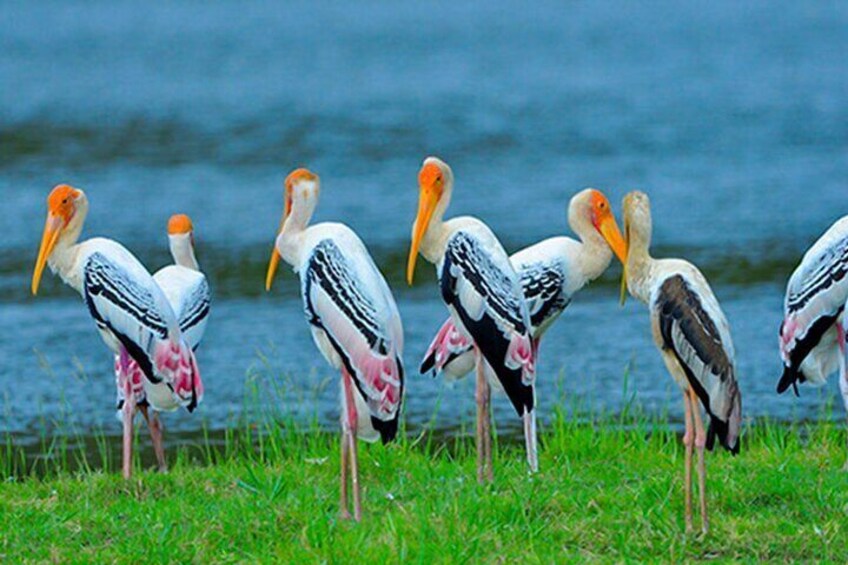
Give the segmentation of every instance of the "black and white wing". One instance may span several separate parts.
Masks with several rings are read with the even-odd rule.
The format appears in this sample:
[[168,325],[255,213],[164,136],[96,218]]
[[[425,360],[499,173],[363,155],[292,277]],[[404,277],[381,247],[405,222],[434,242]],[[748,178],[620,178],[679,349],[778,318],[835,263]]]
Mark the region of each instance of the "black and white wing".
[[337,364],[339,360],[351,376],[370,413],[372,425],[385,443],[392,440],[396,435],[403,394],[402,329],[396,305],[383,278],[361,244],[355,244],[355,250],[343,249],[333,238],[326,238],[316,244],[304,266],[300,270],[302,292],[306,317],[313,328],[316,343],[330,363]]
[[652,322],[654,326],[655,337],[660,336],[662,350],[673,355],[683,370],[691,388],[695,391],[711,418],[707,440],[707,448],[711,449],[717,436],[722,445],[732,452],[737,453],[739,449],[738,441],[741,423],[741,398],[735,374],[734,353],[727,322],[705,279],[701,276],[684,276],[678,272],[660,281],[651,298]]
[[164,295],[148,272],[127,252],[115,253],[113,249],[105,249],[90,254],[85,261],[83,268],[83,295],[91,315],[94,319],[105,341],[117,352],[113,339],[123,346],[149,379],[156,384],[160,379],[153,366],[157,346],[168,340],[176,328],[176,319]]
[[[848,216],[835,223],[807,252],[788,282],[784,305],[784,319],[780,328],[780,351],[785,370],[776,389],[782,394],[789,386],[796,386],[796,382],[809,380],[818,383],[823,383],[827,377],[827,367],[835,368],[834,363],[821,363],[805,364],[804,362],[811,353],[818,352],[817,358],[835,357],[839,352],[832,340],[822,340],[823,336],[832,330],[842,315],[848,294],[848,221]],[[822,348],[834,351],[816,351]]]
[[535,405],[534,390],[534,353],[530,337],[530,318],[519,281],[504,251],[499,245],[478,237],[472,231],[458,230],[448,240],[443,260],[439,268],[439,275],[442,297],[476,345],[494,372],[519,415],[532,411]]
[[179,326],[184,338],[192,349],[196,349],[203,337],[210,312],[211,294],[207,280],[203,273],[178,265],[170,265],[161,269],[154,274],[153,278],[165,294],[178,320]]

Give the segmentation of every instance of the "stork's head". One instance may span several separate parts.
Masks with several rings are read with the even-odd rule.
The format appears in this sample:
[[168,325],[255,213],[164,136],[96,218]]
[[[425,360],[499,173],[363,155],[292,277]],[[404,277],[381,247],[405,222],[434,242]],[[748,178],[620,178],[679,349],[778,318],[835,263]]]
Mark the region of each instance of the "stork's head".
[[608,199],[601,191],[591,188],[587,188],[577,194],[571,199],[568,212],[570,225],[575,232],[582,237],[589,237],[592,232],[597,232],[609,246],[623,264],[626,260],[626,245],[615,219]]
[[200,270],[194,254],[194,245],[193,224],[189,216],[182,214],[174,214],[169,218],[168,225],[168,233],[170,250],[176,264],[191,269]]
[[64,184],[56,186],[49,194],[47,200],[47,217],[32,279],[31,290],[33,295],[37,294],[44,268],[51,256],[58,242],[69,237],[76,238],[79,234],[87,212],[87,200],[83,191]]
[[[282,232],[294,209],[300,210],[303,217],[297,218],[304,223],[304,227],[312,213],[317,202],[320,191],[320,178],[306,168],[297,168],[286,177],[284,184],[284,210],[277,236]],[[278,267],[281,256],[277,249],[276,240],[266,275],[266,291],[270,290],[274,275]]]
[[439,221],[449,203],[453,184],[453,174],[451,169],[446,163],[435,157],[428,157],[424,162],[418,174],[419,192],[419,203],[418,212],[412,228],[412,240],[407,269],[407,281],[411,286],[413,279],[415,266],[421,242],[425,235],[434,217]]
[[647,248],[650,244],[652,229],[652,223],[650,203],[648,195],[640,191],[633,191],[624,196],[623,202],[623,220],[628,246],[632,243],[636,243],[642,245]]

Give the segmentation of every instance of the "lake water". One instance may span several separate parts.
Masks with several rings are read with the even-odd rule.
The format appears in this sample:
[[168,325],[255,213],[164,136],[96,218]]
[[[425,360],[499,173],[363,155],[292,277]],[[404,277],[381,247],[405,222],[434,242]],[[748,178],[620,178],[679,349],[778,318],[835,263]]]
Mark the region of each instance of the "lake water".
[[[78,296],[48,273],[37,299],[28,294],[49,188],[64,181],[86,189],[91,205],[85,235],[106,235],[125,243],[153,270],[169,261],[163,228],[171,212],[188,212],[195,221],[199,260],[210,276],[216,300],[199,358],[208,393],[199,414],[166,415],[168,428],[189,432],[205,421],[214,428],[228,425],[240,414],[247,380],[262,388],[279,378],[303,390],[319,390],[306,407],[331,426],[338,414],[334,377],[311,343],[293,274],[285,272],[269,296],[263,292],[264,271],[282,207],[282,180],[293,167],[307,165],[322,176],[323,191],[316,219],[345,221],[361,235],[390,281],[406,325],[407,415],[412,428],[432,418],[448,429],[474,414],[472,381],[450,387],[414,371],[431,337],[445,316],[429,264],[411,290],[402,280],[411,224],[417,205],[416,172],[426,154],[438,154],[453,165],[457,182],[450,214],[474,214],[489,223],[510,250],[568,231],[564,212],[570,195],[589,185],[606,191],[618,211],[622,195],[635,187],[649,192],[654,206],[656,256],[683,256],[699,264],[710,279],[733,327],[745,415],[814,419],[828,400],[842,413],[834,379],[823,389],[802,388],[801,399],[773,392],[781,368],[776,344],[784,284],[806,247],[847,209],[848,176],[848,4],[779,2],[650,3],[526,2],[428,4],[306,2],[278,8],[237,2],[171,2],[162,5],[104,2],[6,2],[0,25],[0,317],[0,397],[3,429],[29,438],[61,415],[81,429],[114,429],[112,363]],[[619,266],[614,265],[602,280],[581,294],[545,339],[540,358],[539,393],[542,416],[564,400],[590,409],[619,410],[626,398],[622,380],[649,410],[679,418],[682,403],[650,340],[646,309],[633,301],[617,306]],[[304,410],[302,397],[284,396],[282,410]],[[495,408],[502,423],[514,419],[502,397]]]

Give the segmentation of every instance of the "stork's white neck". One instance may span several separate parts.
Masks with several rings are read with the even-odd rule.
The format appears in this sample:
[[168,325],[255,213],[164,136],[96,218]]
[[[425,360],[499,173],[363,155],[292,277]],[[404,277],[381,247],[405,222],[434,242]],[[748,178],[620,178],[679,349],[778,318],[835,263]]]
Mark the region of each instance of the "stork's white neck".
[[627,286],[630,293],[643,303],[647,303],[650,298],[652,275],[654,265],[656,261],[650,254],[650,232],[645,232],[643,226],[632,226],[628,229],[629,233],[628,255],[626,267],[627,275]]
[[170,251],[174,260],[175,264],[192,270],[199,271],[199,265],[196,259],[194,251],[191,232],[181,234],[169,234],[169,243]]
[[581,242],[577,259],[577,268],[586,282],[595,280],[608,268],[613,256],[612,250],[585,214],[569,214],[569,224],[571,228],[578,236]]
[[69,223],[63,230],[47,261],[48,266],[53,273],[58,274],[63,281],[82,295],[82,272],[77,267],[82,244],[77,243],[82,231],[87,211],[87,204],[82,204]]
[[277,249],[284,261],[296,267],[300,262],[300,257],[303,245],[305,231],[308,227],[318,202],[318,184],[313,181],[302,181],[292,189],[292,205],[290,213],[284,223],[276,242]]

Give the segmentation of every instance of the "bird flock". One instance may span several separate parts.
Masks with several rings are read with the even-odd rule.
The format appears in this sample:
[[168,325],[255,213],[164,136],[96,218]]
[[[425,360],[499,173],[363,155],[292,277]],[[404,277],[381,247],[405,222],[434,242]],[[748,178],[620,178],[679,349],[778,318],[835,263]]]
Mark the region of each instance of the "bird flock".
[[[708,531],[704,453],[717,443],[734,454],[739,453],[742,416],[741,395],[729,325],[705,277],[692,263],[678,259],[654,259],[650,253],[652,219],[648,195],[635,190],[623,198],[623,234],[604,193],[590,188],[577,193],[568,204],[568,223],[579,239],[552,237],[508,256],[494,232],[482,220],[467,216],[445,219],[454,186],[454,173],[442,159],[427,157],[418,173],[419,205],[413,225],[406,277],[411,286],[419,254],[435,266],[439,292],[449,314],[422,358],[420,373],[441,374],[453,380],[475,372],[477,481],[493,482],[491,397],[493,390],[504,392],[522,423],[528,471],[538,471],[536,370],[541,339],[579,290],[606,271],[615,255],[622,264],[622,304],[628,293],[648,307],[653,339],[669,372],[680,388],[684,403],[685,489],[685,527],[693,530],[692,467],[696,457],[701,531]],[[185,214],[172,215],[167,227],[173,263],[151,274],[132,253],[112,239],[94,238],[78,242],[89,207],[85,192],[64,184],[56,186],[47,197],[47,217],[32,279],[32,294],[37,294],[45,266],[81,295],[102,339],[113,353],[118,417],[123,424],[122,475],[130,478],[135,413],[140,412],[148,427],[160,471],[167,470],[159,412],[185,408],[191,412],[202,402],[204,389],[196,356],[210,313],[210,288],[195,256],[192,221]],[[396,436],[404,400],[404,335],[400,313],[388,284],[360,238],[344,223],[309,224],[321,193],[319,176],[301,167],[285,178],[283,212],[264,283],[269,292],[281,259],[299,275],[305,317],[315,344],[328,363],[340,372],[341,432],[340,514],[344,518],[362,519],[357,440],[391,442]],[[835,372],[848,410],[845,309],[848,294],[848,216],[837,222],[810,248],[788,282],[778,348],[785,369],[776,388],[781,393],[804,382],[823,384]]]

